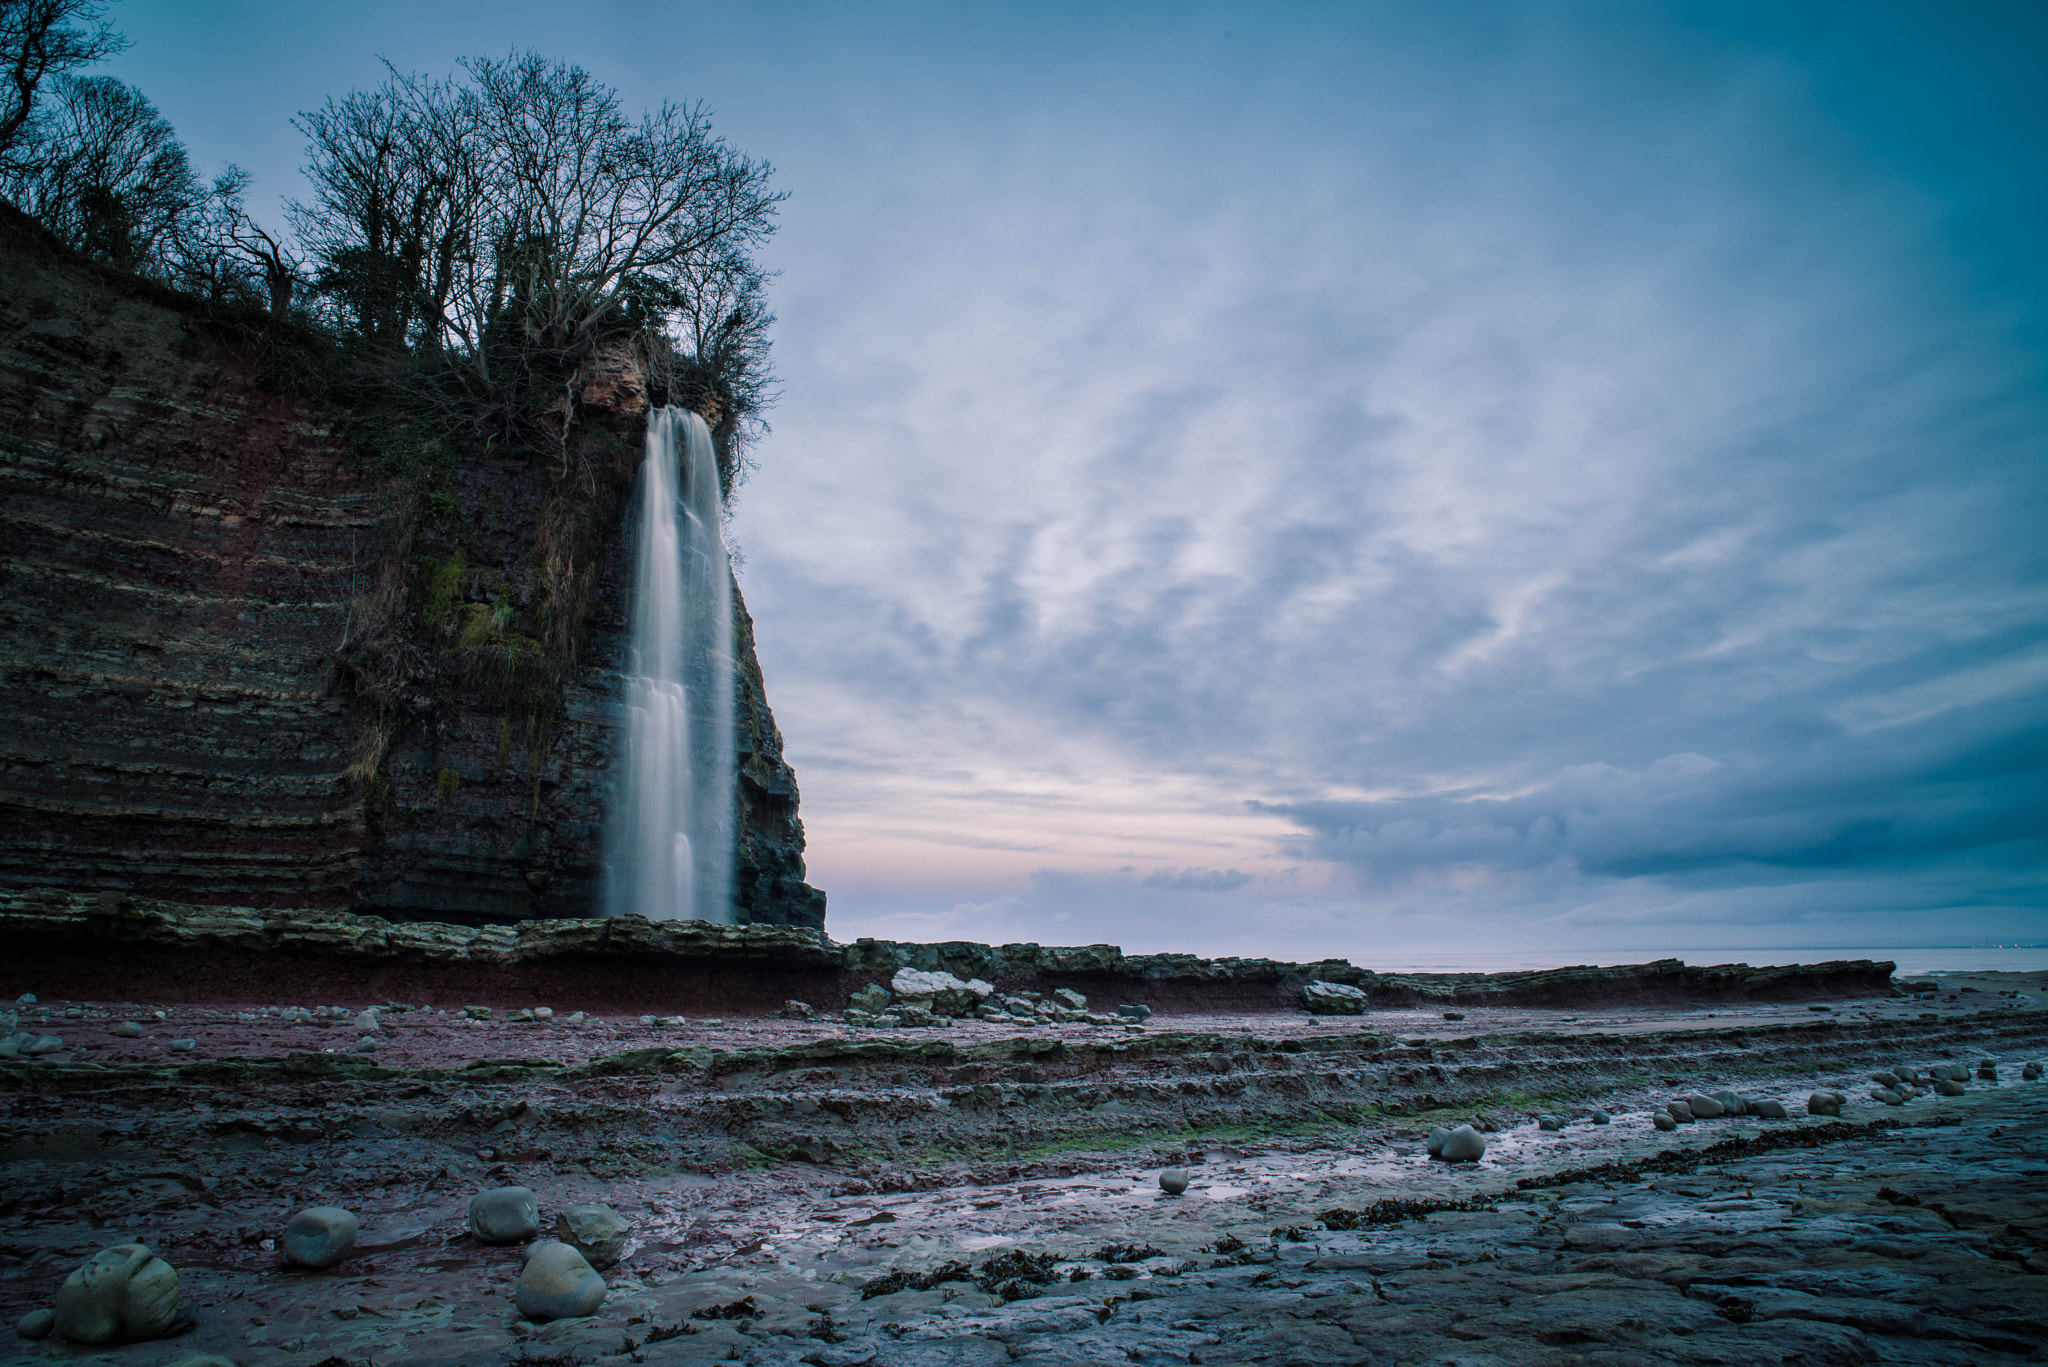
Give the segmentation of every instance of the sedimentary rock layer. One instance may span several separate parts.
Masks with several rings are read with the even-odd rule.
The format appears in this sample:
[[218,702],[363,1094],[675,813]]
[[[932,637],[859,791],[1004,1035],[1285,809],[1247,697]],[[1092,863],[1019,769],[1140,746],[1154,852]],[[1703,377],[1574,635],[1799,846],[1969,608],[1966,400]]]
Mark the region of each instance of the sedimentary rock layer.
[[[570,408],[558,453],[489,446],[454,460],[432,519],[409,521],[377,454],[343,440],[346,416],[265,381],[281,352],[258,324],[225,324],[189,299],[77,258],[12,209],[0,204],[0,887],[54,886],[213,904],[357,910],[471,923],[597,912],[615,695],[625,630],[622,514],[649,399],[635,374],[595,370]],[[824,895],[805,884],[796,790],[755,659],[752,622],[736,594],[738,804],[735,915],[757,923],[823,926]],[[366,621],[378,602],[400,604],[387,628],[412,669],[403,687],[371,703],[355,686]],[[485,668],[484,659],[530,658],[567,574],[580,635],[568,677]],[[598,489],[580,508],[591,524],[564,531],[560,487]],[[544,522],[559,551],[560,566],[537,554]]]
[[1762,968],[1737,965],[1694,967],[1672,960],[1634,966],[1482,975],[1380,975],[1339,960],[1314,963],[1124,955],[1115,947],[904,945],[866,939],[843,947],[808,929],[623,918],[535,921],[498,928],[404,921],[326,911],[183,906],[140,898],[45,891],[0,894],[0,936],[15,950],[0,991],[108,996],[115,980],[125,995],[189,1001],[265,999],[280,973],[291,973],[301,995],[319,1000],[353,999],[367,993],[409,1002],[530,1002],[574,999],[610,1009],[706,1012],[772,1009],[790,997],[838,1010],[851,992],[907,966],[942,967],[1010,987],[1075,987],[1105,1008],[1127,1002],[1163,1009],[1297,1009],[1300,984],[1316,978],[1357,984],[1381,1007],[1450,1002],[1480,1006],[1782,1000],[1881,994],[1889,990],[1891,963],[1860,961]]

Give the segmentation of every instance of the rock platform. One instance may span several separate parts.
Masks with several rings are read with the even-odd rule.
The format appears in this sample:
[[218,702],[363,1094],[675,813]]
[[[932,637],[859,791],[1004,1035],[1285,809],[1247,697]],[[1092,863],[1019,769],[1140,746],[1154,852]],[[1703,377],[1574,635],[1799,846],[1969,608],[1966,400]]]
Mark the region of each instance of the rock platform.
[[[1333,1019],[1292,1012],[1162,1011],[1146,1028],[958,1022],[952,1028],[882,1032],[759,1016],[641,1020],[555,1001],[552,1020],[472,1020],[458,1008],[380,1010],[375,1054],[355,1052],[360,997],[291,1021],[242,1004],[55,998],[20,1007],[22,1027],[62,1036],[62,1051],[0,1064],[0,1305],[9,1322],[45,1305],[79,1262],[110,1244],[141,1241],[177,1268],[192,1326],[175,1350],[295,1367],[368,1361],[498,1367],[515,1361],[916,1367],[926,1363],[1259,1363],[2028,1362],[2047,1340],[2048,1084],[2022,1080],[2021,1062],[2048,1055],[2048,1017],[2014,987],[1949,992],[1734,1005],[1472,1006],[1458,1022],[1422,1006]],[[604,1202],[632,1225],[599,1314],[529,1323],[512,1304],[523,1249],[477,1244],[466,1229],[475,1193],[511,1185],[535,1191],[543,1231],[568,1207]],[[1710,1120],[1658,1134],[1653,1106],[1726,1087],[1788,1104],[1827,1087],[1851,1097],[1841,1118]],[[361,1221],[354,1254],[325,1273],[288,1268],[275,1246],[286,1213],[340,1205]],[[1993,1059],[1997,1077],[1891,1108],[1865,1098],[1873,1072]],[[1491,1130],[1480,1162],[1446,1167],[1422,1153],[1429,1128],[1471,1121]],[[21,1362],[80,1361],[78,1348],[46,1341],[15,1346]],[[107,1362],[166,1360],[162,1344],[109,1352]],[[1190,1172],[1184,1196],[1160,1191],[1164,1167]]]

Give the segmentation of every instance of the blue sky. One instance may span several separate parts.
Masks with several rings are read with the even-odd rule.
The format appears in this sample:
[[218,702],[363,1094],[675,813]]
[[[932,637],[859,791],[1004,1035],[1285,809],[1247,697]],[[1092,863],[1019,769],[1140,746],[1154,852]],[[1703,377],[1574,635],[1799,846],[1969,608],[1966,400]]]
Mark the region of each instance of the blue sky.
[[459,55],[528,46],[584,64],[636,103],[702,98],[734,143],[773,162],[790,197],[772,252],[784,396],[737,514],[746,589],[836,935],[1120,942],[1129,948],[1379,958],[1465,948],[1587,958],[1669,947],[1947,944],[2048,936],[2047,280],[2040,236],[2048,187],[2048,12],[2033,4],[635,5],[281,5],[124,2],[114,13],[136,45],[111,68],[152,95],[207,167],[233,159],[256,173],[255,202],[297,192],[293,113],[398,66],[445,72]]

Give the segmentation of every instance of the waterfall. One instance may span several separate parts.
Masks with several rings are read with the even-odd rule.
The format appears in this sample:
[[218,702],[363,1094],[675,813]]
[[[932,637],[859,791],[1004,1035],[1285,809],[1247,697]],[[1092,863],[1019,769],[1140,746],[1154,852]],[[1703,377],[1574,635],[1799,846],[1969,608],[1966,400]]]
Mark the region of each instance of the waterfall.
[[618,788],[609,817],[606,913],[731,923],[731,867],[734,835],[734,687],[731,573],[722,535],[722,504],[714,447],[706,422],[696,413],[671,406],[651,412],[633,512],[636,556]]

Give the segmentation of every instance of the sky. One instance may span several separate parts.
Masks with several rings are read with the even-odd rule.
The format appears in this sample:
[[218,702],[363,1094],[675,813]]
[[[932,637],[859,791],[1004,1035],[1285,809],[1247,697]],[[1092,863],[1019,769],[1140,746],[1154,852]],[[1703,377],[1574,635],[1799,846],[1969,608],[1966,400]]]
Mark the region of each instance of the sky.
[[292,114],[398,68],[445,73],[459,56],[530,47],[586,66],[634,105],[702,99],[732,143],[773,163],[788,198],[771,248],[782,397],[734,515],[745,589],[835,938],[1019,940],[1382,963],[1472,952],[1611,961],[1678,950],[2048,943],[2048,256],[2048,12],[2036,3],[882,4],[273,4],[122,0],[113,15],[135,45],[107,68],[152,96],[207,170],[231,160],[254,172],[257,209],[301,193]]

